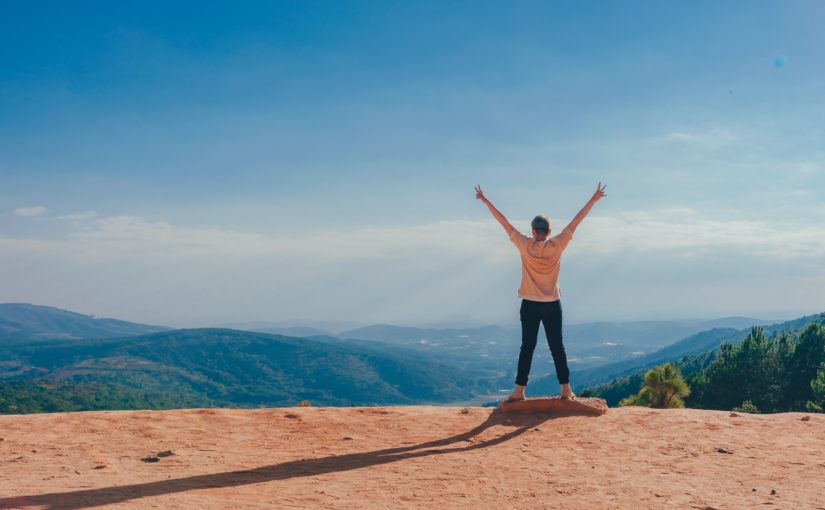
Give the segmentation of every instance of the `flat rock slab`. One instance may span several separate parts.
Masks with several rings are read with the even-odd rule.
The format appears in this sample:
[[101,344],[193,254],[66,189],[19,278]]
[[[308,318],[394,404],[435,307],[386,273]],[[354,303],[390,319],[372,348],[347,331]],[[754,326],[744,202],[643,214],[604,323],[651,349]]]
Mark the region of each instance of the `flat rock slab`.
[[521,401],[509,402],[503,400],[499,402],[499,408],[504,412],[527,411],[549,411],[560,414],[579,415],[601,415],[606,413],[608,408],[606,401],[600,398],[582,397],[578,397],[573,400],[562,399],[559,395],[554,397],[543,397],[529,398]]

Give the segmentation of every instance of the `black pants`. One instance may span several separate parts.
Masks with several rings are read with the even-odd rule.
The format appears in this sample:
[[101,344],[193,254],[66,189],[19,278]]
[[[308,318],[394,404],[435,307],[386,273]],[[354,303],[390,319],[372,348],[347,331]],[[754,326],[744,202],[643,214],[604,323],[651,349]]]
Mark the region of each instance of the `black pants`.
[[566,355],[562,341],[562,312],[560,300],[551,302],[541,302],[526,300],[522,300],[520,315],[522,327],[522,341],[518,364],[518,373],[515,381],[517,385],[526,386],[537,341],[540,323],[544,325],[545,332],[554,363],[557,377],[560,384],[569,384],[569,372]]

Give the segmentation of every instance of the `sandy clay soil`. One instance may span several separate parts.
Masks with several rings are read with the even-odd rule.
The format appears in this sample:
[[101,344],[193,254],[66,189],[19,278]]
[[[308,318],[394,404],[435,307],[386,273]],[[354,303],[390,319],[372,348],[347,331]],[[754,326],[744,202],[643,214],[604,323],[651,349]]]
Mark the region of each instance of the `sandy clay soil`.
[[591,509],[606,508],[825,509],[825,415],[794,413],[771,415],[752,415],[696,410],[611,409],[602,416],[568,415],[546,412],[505,413],[489,408],[407,406],[355,408],[200,409],[169,411],[130,411],[0,416],[0,508],[42,509],[121,508],[319,508],[354,509],[405,508],[484,509],[518,508]]

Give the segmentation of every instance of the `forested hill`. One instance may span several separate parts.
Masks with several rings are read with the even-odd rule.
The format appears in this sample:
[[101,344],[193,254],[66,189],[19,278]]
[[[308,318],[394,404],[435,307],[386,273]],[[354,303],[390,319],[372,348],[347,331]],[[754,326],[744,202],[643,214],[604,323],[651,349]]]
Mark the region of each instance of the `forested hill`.
[[[685,400],[686,406],[713,409],[731,409],[749,400],[759,410],[768,412],[787,411],[803,411],[822,406],[823,402],[816,396],[814,386],[820,384],[825,392],[825,314],[801,318],[767,328],[755,328],[733,335],[716,348],[699,354],[666,360],[675,365],[687,379],[691,393]],[[644,378],[645,368],[595,388],[587,393],[605,398],[610,405],[616,405],[622,399],[638,392]]]
[[22,342],[55,339],[107,338],[140,335],[170,330],[168,327],[141,324],[112,319],[98,318],[52,307],[20,303],[0,303],[0,343]]
[[[667,362],[674,362],[683,358],[701,358],[727,341],[734,344],[741,342],[750,333],[750,326],[744,329],[716,328],[697,333],[651,353],[638,357],[589,368],[577,369],[574,365],[571,369],[571,379],[580,388],[607,384],[620,378],[635,377],[648,369]],[[759,324],[768,335],[781,331],[799,330],[808,324],[825,319],[825,313],[821,313],[773,324]],[[531,382],[533,392],[543,393],[556,391],[558,387],[554,373]]]
[[129,338],[41,342],[32,344],[0,346],[0,379],[7,381],[61,381],[109,384],[160,394],[186,396],[193,401],[211,401],[219,405],[248,406],[286,406],[309,400],[314,405],[358,405],[432,403],[465,399],[492,388],[474,375],[434,361],[432,357],[412,354],[393,354],[358,346],[337,345],[275,335],[220,329],[187,329]]

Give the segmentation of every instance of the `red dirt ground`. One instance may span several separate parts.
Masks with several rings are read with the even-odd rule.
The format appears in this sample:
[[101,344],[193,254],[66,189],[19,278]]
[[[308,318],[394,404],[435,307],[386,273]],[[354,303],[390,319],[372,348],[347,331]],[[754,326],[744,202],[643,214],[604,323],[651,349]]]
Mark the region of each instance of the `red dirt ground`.
[[[732,415],[728,412],[634,408],[610,409],[604,416],[555,416],[545,413],[504,414],[489,408],[411,406],[358,408],[199,409],[195,410],[101,412],[0,416],[0,508],[80,509],[105,506],[115,508],[333,508],[337,509],[442,508],[455,509],[522,508],[591,509],[606,508],[825,509],[825,414]],[[168,449],[174,454],[153,462],[141,461]]]

